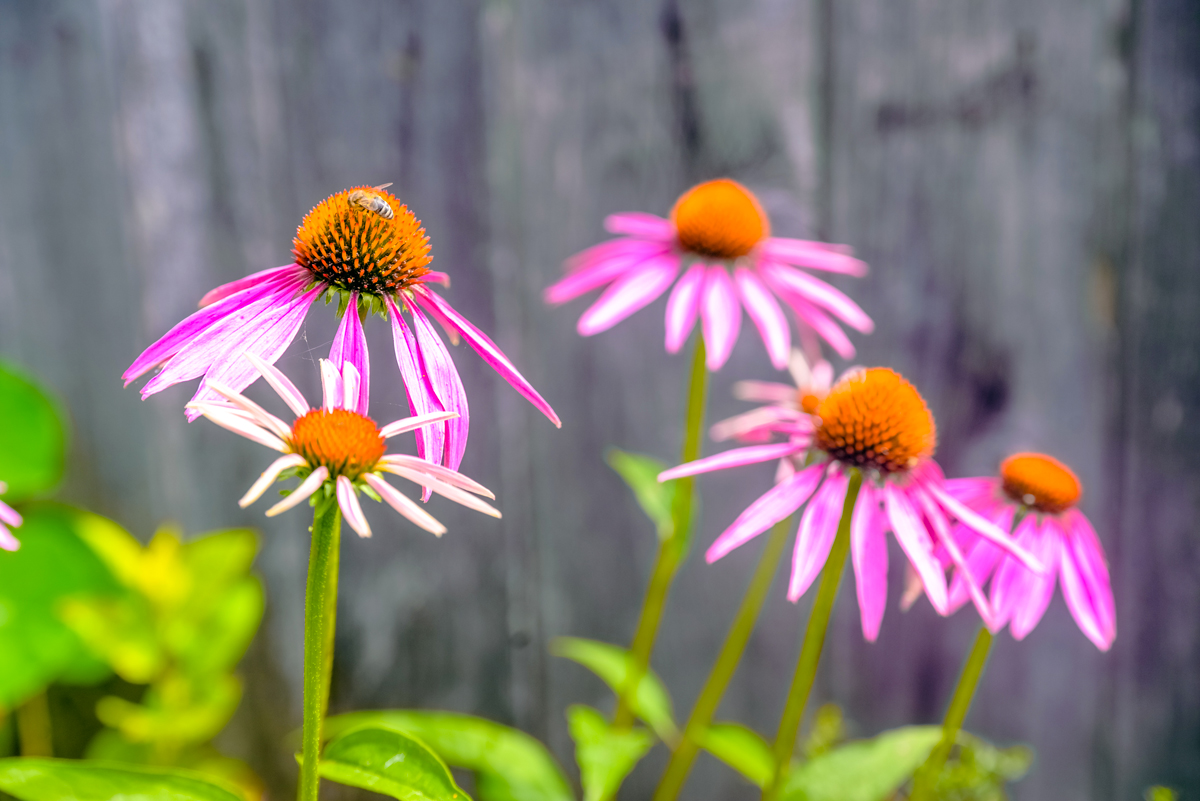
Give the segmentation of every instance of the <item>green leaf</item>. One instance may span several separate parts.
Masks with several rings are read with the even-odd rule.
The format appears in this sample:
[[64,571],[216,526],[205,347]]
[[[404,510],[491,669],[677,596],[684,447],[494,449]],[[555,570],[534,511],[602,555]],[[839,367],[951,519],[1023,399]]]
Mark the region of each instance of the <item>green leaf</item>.
[[834,749],[793,769],[785,783],[782,796],[785,801],[884,801],[919,768],[941,737],[942,731],[939,726],[909,726],[885,732],[870,740],[855,741]]
[[432,749],[411,735],[391,728],[364,726],[341,733],[326,745],[320,764],[320,776],[340,783],[369,790],[405,801],[469,801],[469,797],[456,784],[447,766]]
[[635,728],[620,731],[612,729],[603,715],[595,709],[582,705],[572,705],[567,712],[570,733],[576,744],[576,759],[580,769],[585,801],[597,801],[612,796],[636,764],[654,744],[653,735],[647,730]]
[[1178,797],[1174,790],[1164,786],[1157,785],[1147,788],[1144,794],[1145,801],[1176,801]]
[[703,735],[702,747],[736,770],[753,783],[764,788],[774,772],[774,759],[771,747],[761,735],[745,726],[734,723],[722,722],[712,724]]
[[4,423],[0,428],[0,482],[6,483],[5,501],[14,502],[45,493],[57,485],[62,476],[65,460],[66,436],[64,424],[56,403],[31,378],[13,365],[0,361],[0,418]]
[[[628,650],[611,644],[581,638],[559,637],[551,642],[550,649],[552,654],[572,660],[591,670],[604,681],[619,695],[624,691],[633,660]],[[659,737],[669,744],[677,743],[679,732],[673,718],[673,708],[669,694],[659,677],[649,668],[640,680],[633,704],[634,712],[651,727]]]
[[71,595],[118,595],[121,591],[108,569],[74,531],[77,521],[95,516],[59,505],[39,504],[25,508],[21,550],[0,554],[0,708],[12,708],[57,679],[75,683],[91,683],[107,673],[103,663],[93,657],[80,639],[59,617],[59,608]]
[[658,483],[657,476],[668,467],[665,463],[648,456],[610,449],[606,455],[608,463],[625,481],[632,490],[639,504],[648,516],[656,525],[660,539],[665,540],[672,536],[674,527],[672,511],[677,486],[674,482]]
[[97,761],[19,758],[0,759],[0,789],[23,801],[242,801],[239,795],[194,772],[135,766]]
[[481,801],[574,801],[570,784],[556,760],[542,744],[524,732],[481,718],[458,713],[410,710],[390,710],[350,713],[326,719],[325,727],[328,737],[365,725],[395,729],[411,733],[431,748],[449,765],[476,772],[476,793]]

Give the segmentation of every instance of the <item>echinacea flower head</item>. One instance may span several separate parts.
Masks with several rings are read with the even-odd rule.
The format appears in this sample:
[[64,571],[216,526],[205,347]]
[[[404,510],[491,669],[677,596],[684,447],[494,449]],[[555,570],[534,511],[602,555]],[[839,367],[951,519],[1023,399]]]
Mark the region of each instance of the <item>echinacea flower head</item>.
[[[335,300],[342,318],[330,356],[336,368],[351,362],[360,376],[360,400],[369,397],[370,370],[363,321],[374,312],[390,320],[396,357],[414,416],[444,411],[455,415],[417,432],[418,455],[456,470],[461,461],[469,428],[468,401],[455,365],[431,321],[437,321],[455,341],[461,336],[504,378],[558,426],[559,417],[495,344],[430,288],[432,283],[450,284],[447,274],[430,270],[430,242],[416,216],[384,187],[356,187],[331,195],[304,216],[293,242],[293,263],[254,274],[216,288],[201,298],[201,309],[174,327],[136,359],[123,375],[127,384],[158,366],[162,369],[146,383],[141,392],[143,399],[177,383],[202,377],[193,402],[215,401],[221,397],[214,384],[240,393],[260,375],[242,354],[247,352],[272,365],[294,339],[312,304],[324,296],[327,303]],[[193,406],[188,413],[192,420],[198,413]]]
[[[995,633],[1007,625],[1015,639],[1024,639],[1040,621],[1052,597],[1057,578],[1069,611],[1082,632],[1101,650],[1108,651],[1116,635],[1115,608],[1106,556],[1094,529],[1077,505],[1082,495],[1082,484],[1071,469],[1053,457],[1038,453],[1018,453],[1003,460],[997,477],[952,480],[946,484],[949,492],[977,513],[1002,528],[1013,530],[1013,539],[1036,556],[1048,569],[1038,576],[1015,567],[1005,553],[968,532],[961,532],[972,577],[981,585],[991,576],[990,598],[995,614],[990,626]],[[963,582],[958,575],[951,586],[951,608],[964,602]]]
[[[23,521],[21,515],[2,501],[0,501],[0,549],[8,551],[17,551],[21,545],[10,529],[20,527]],[[0,495],[7,491],[7,485],[0,480]]]
[[282,453],[262,474],[238,503],[244,508],[258,499],[278,479],[292,475],[302,479],[300,484],[265,513],[270,517],[292,508],[320,491],[335,499],[350,526],[361,536],[369,537],[372,533],[357,497],[360,492],[387,504],[418,526],[440,536],[446,529],[426,511],[383,479],[384,472],[397,475],[458,503],[497,518],[501,513],[475,495],[495,498],[485,487],[452,469],[413,456],[387,453],[386,439],[449,419],[455,413],[442,411],[401,419],[380,428],[366,413],[365,403],[360,400],[360,378],[357,368],[348,362],[339,369],[329,360],[321,360],[323,402],[319,408],[310,408],[296,387],[281,371],[249,352],[244,356],[297,416],[291,426],[236,391],[217,382],[209,382],[219,400],[190,402],[189,408],[225,428]]
[[547,302],[560,304],[602,287],[608,287],[578,321],[577,331],[586,337],[606,330],[652,302],[674,285],[667,302],[665,346],[669,353],[679,352],[699,318],[707,349],[707,368],[717,370],[726,362],[738,337],[744,308],[758,330],[776,369],[787,366],[792,332],[779,301],[790,309],[802,334],[822,337],[843,357],[852,358],[856,350],[837,321],[866,334],[874,330],[871,319],[843,293],[804,271],[816,270],[860,276],[866,273],[866,264],[854,258],[847,246],[771,236],[769,219],[753,192],[731,179],[717,179],[692,187],[677,200],[668,219],[636,211],[612,215],[605,220],[608,231],[625,236],[590,248],[567,261],[568,275],[545,291]]
[[1043,570],[1039,561],[991,522],[967,507],[946,490],[942,471],[932,458],[937,442],[934,418],[915,386],[888,368],[856,369],[837,382],[819,402],[809,431],[797,430],[784,442],[738,448],[668,470],[658,477],[663,480],[783,458],[789,467],[779,473],[776,485],[747,508],[712,544],[705,555],[710,564],[808,504],[800,518],[788,592],[789,600],[797,601],[817,577],[830,552],[843,510],[852,470],[862,471],[862,484],[853,508],[850,533],[850,548],[864,637],[876,640],[886,605],[888,557],[885,536],[890,529],[919,577],[935,609],[943,616],[951,612],[945,571],[939,557],[944,552],[965,580],[969,594],[986,621],[994,615],[977,582],[964,570],[966,561],[951,531],[954,520],[1015,556],[1024,569]]

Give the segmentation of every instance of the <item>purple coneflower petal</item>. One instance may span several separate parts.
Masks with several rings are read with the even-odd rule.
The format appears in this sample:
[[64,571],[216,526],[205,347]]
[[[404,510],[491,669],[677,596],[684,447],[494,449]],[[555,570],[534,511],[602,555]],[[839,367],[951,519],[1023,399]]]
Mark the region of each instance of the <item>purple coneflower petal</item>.
[[[567,263],[568,275],[545,290],[543,296],[547,303],[560,304],[572,300],[592,290],[610,283],[654,260],[671,256],[671,251],[667,246],[635,240],[624,239],[599,245],[575,257]],[[679,258],[676,254],[673,258],[677,263]]]
[[[979,538],[966,554],[967,569],[980,585],[985,583],[994,571],[997,565],[1006,552],[987,540]],[[970,593],[962,571],[956,571],[951,582],[949,594],[949,609],[953,613],[970,599]],[[1001,508],[995,522],[1000,528],[1011,528],[1013,512],[1010,507]],[[998,614],[993,601],[992,606],[994,614]]]
[[775,406],[764,406],[716,423],[710,428],[710,438],[717,442],[735,438],[744,441],[746,437],[753,437],[758,441],[773,435],[773,427],[782,422],[793,424],[800,422],[802,413],[796,410]]
[[764,273],[764,278],[774,291],[793,311],[801,324],[802,337],[805,325],[826,341],[842,358],[850,359],[855,356],[856,350],[847,336],[837,323],[803,296],[793,291],[788,287],[773,280],[770,275]]
[[455,471],[461,463],[465,450],[469,429],[469,409],[466,394],[457,370],[444,344],[420,309],[414,305],[410,310],[413,318],[413,329],[425,369],[425,375],[442,408],[449,412],[454,412],[458,415],[438,425],[445,427],[445,465]]
[[282,440],[263,428],[252,422],[244,416],[210,402],[200,402],[192,401],[185,408],[190,412],[194,412],[196,416],[203,415],[216,424],[231,431],[274,450],[281,452],[287,452],[287,446]]
[[259,287],[268,281],[279,278],[310,278],[308,270],[294,263],[260,271],[217,287],[211,290],[203,296],[199,303],[199,308],[205,308],[246,289]]
[[788,384],[751,380],[743,380],[735,383],[732,388],[732,394],[735,399],[746,401],[766,403],[794,403],[797,395],[797,388]]
[[942,615],[948,614],[947,601],[947,588],[943,569],[933,554],[933,544],[905,491],[888,482],[883,491],[887,518],[896,537],[909,560],[920,576],[932,605]]
[[773,284],[785,286],[796,294],[825,309],[839,318],[848,325],[863,333],[870,334],[874,329],[873,322],[858,305],[842,292],[828,284],[798,269],[782,265],[767,262],[760,265],[760,270],[765,274],[769,274]]
[[523,396],[552,421],[557,427],[561,428],[561,421],[550,406],[521,374],[493,341],[468,321],[440,297],[431,291],[413,292],[414,299],[425,308],[433,308],[455,327],[476,352]]
[[393,463],[384,467],[386,471],[406,479],[464,506],[499,519],[502,515],[498,510],[477,497],[436,477],[425,471],[409,468]]
[[766,258],[811,269],[846,274],[858,277],[866,275],[868,271],[866,263],[858,259],[852,257],[852,249],[846,246],[813,241],[775,237],[770,237],[759,245],[760,253]]
[[[18,527],[22,525],[23,520],[20,514],[11,507],[0,501],[0,522],[13,527]],[[0,481],[0,491],[6,491],[6,486]]]
[[1084,516],[1075,509],[1065,514],[1062,523],[1065,533],[1059,567],[1064,598],[1076,623],[1089,639],[1101,650],[1108,651],[1116,634],[1115,609],[1107,567],[1096,534]]
[[745,509],[734,522],[717,538],[706,552],[705,557],[708,563],[714,562],[793,513],[808,499],[824,474],[826,466],[822,464],[809,467],[774,487]]
[[414,279],[416,283],[435,283],[439,284],[445,288],[449,288],[451,284],[451,280],[449,274],[443,272],[431,270],[424,275]]
[[307,461],[298,454],[287,454],[275,460],[259,477],[238,502],[239,507],[245,508],[259,499],[262,495],[278,478],[283,471],[290,468],[303,466]]
[[305,416],[311,409],[303,395],[287,377],[276,367],[250,352],[245,352],[241,355],[251,363],[269,385],[298,417]]
[[1044,572],[1049,568],[1041,564],[1036,558],[993,523],[972,510],[940,487],[938,482],[929,482],[924,485],[949,512],[966,526],[1010,553],[1035,572]]
[[321,359],[319,363],[322,387],[322,410],[329,411],[341,407],[344,397],[343,377],[341,371],[328,360]]
[[291,437],[292,432],[290,427],[279,418],[269,413],[255,402],[218,382],[209,382],[209,386],[213,391],[222,396],[235,406],[246,412],[254,422],[285,440]]
[[436,423],[451,419],[456,416],[457,412],[435,412],[427,414],[399,419],[382,427],[379,432],[385,438],[389,438]]
[[[345,409],[357,411],[361,401],[359,393],[362,378],[353,364],[347,363],[343,370],[343,395],[341,407]],[[360,410],[358,413],[363,414]]]
[[702,329],[707,349],[706,365],[709,371],[716,371],[727,361],[737,340],[741,323],[741,305],[735,286],[724,267],[715,264],[708,269],[701,306]]
[[446,528],[415,502],[397,490],[381,478],[369,473],[364,475],[365,482],[377,492],[381,498],[400,514],[421,528],[434,534],[439,537],[446,533]]
[[0,550],[12,552],[19,550],[21,544],[5,526],[0,525]]
[[812,498],[801,519],[794,550],[792,570],[787,595],[789,601],[796,602],[807,590],[820,571],[827,559],[838,530],[841,508],[845,501],[848,479],[845,475],[830,475]]
[[782,311],[772,295],[755,274],[746,268],[738,267],[735,271],[735,278],[742,301],[749,315],[760,333],[773,366],[780,370],[787,368],[791,344],[790,329]]
[[[404,320],[396,304],[388,299],[389,316],[392,326],[396,358],[402,377],[410,407],[414,416],[424,416],[432,413],[446,411],[440,404],[427,379],[421,353],[415,336]],[[420,457],[433,463],[440,463],[443,457],[445,433],[445,425],[433,425],[415,429],[417,450]]]
[[675,353],[680,350],[690,335],[700,311],[700,301],[705,282],[706,268],[703,264],[698,263],[692,265],[677,282],[668,299],[665,317],[665,348],[670,353]]
[[626,212],[608,215],[604,222],[605,229],[614,234],[623,234],[666,243],[673,241],[676,234],[674,225],[670,220],[652,214],[640,212]]
[[879,509],[880,498],[877,489],[864,482],[855,506],[851,529],[851,555],[856,584],[856,590],[864,639],[873,643],[877,638],[887,603],[888,556],[885,532],[885,523]]
[[304,501],[317,491],[329,477],[328,468],[321,466],[316,469],[299,485],[287,496],[266,511],[265,515],[269,517],[275,516],[294,507]]
[[1046,518],[1039,527],[1035,514],[1030,514],[1018,527],[1015,539],[1036,555],[1049,569],[1043,573],[1035,573],[1014,559],[1004,559],[997,570],[992,583],[993,604],[997,611],[997,626],[1008,622],[1014,639],[1023,639],[1039,622],[1050,602],[1056,582],[1061,531],[1055,522]]
[[[956,575],[961,575],[966,586],[968,594],[974,603],[984,623],[991,629],[995,618],[993,610],[984,594],[979,582],[969,568],[967,561],[952,534],[950,523],[943,510],[934,498],[918,484],[910,491],[910,497],[914,497],[923,511],[926,520],[933,526],[940,546],[956,569]],[[950,609],[948,596],[947,601],[947,614]]]
[[659,482],[735,467],[782,458],[804,450],[807,444],[789,442],[766,445],[760,445],[734,449],[668,469],[657,476]]
[[406,454],[387,454],[380,461],[380,469],[389,470],[393,467],[401,467],[428,474],[447,483],[494,500],[495,496],[492,492],[482,485],[459,472]]
[[959,502],[970,507],[975,507],[979,504],[996,496],[999,485],[998,479],[987,477],[974,477],[970,478],[949,479],[943,482],[942,487],[946,493]]
[[368,415],[370,374],[368,347],[358,311],[358,293],[351,293],[348,306],[333,341],[329,355],[329,359],[340,373],[346,361],[355,366],[360,378],[355,402],[344,407],[363,415]]
[[339,506],[349,525],[361,538],[370,538],[372,533],[357,497],[353,484],[347,476],[338,476],[336,483],[336,495]]
[[679,258],[667,255],[647,261],[611,284],[594,304],[586,310],[577,323],[577,331],[584,336],[589,336],[605,331],[655,300],[669,287],[674,280],[679,268]]

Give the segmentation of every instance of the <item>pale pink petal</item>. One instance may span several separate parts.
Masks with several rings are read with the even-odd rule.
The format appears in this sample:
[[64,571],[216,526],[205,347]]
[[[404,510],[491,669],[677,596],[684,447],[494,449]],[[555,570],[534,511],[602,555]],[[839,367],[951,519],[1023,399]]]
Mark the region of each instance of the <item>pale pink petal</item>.
[[742,301],[749,315],[760,333],[774,367],[781,370],[787,367],[791,342],[790,329],[782,311],[772,295],[755,274],[746,268],[738,267],[735,271],[735,278]]
[[741,305],[735,286],[724,267],[715,264],[708,269],[701,305],[702,329],[707,350],[706,365],[709,371],[716,371],[727,361],[737,340],[741,323]]
[[778,462],[774,481],[777,484],[787,480],[794,476],[796,472],[794,461],[790,458],[783,458]]
[[729,450],[719,454],[690,462],[662,472],[657,476],[659,483],[683,477],[782,458],[804,449],[804,446],[789,442],[774,444],[753,446]]
[[495,496],[490,490],[460,472],[405,454],[387,454],[380,461],[381,469],[388,469],[393,466],[406,468],[428,474],[447,483],[494,500]]
[[499,519],[502,515],[498,510],[475,496],[435,477],[426,471],[414,469],[391,463],[380,467],[386,471],[402,477],[453,501],[474,510]]
[[414,306],[411,310],[413,319],[413,326],[425,371],[425,377],[440,403],[441,409],[458,414],[441,424],[445,429],[445,465],[455,471],[462,462],[468,437],[470,416],[467,397],[457,370],[444,344],[438,336],[432,325],[418,307]]
[[557,427],[561,428],[561,421],[550,406],[521,374],[499,348],[484,333],[474,326],[435,293],[428,290],[413,293],[415,300],[427,309],[433,308],[455,327],[476,352],[523,396],[554,423]]
[[862,309],[844,293],[828,284],[795,268],[764,262],[760,267],[764,274],[769,274],[773,284],[785,286],[796,294],[829,311],[848,325],[863,333],[871,333],[874,329],[874,324]]
[[698,263],[692,265],[677,282],[668,299],[665,318],[665,347],[668,353],[678,353],[690,335],[700,310],[700,298],[704,286],[706,269],[704,265]]
[[628,235],[665,243],[673,242],[676,234],[674,225],[670,220],[652,214],[639,212],[626,212],[609,215],[604,222],[605,228],[611,233]]
[[888,557],[885,533],[885,523],[879,509],[879,492],[864,481],[857,499],[851,524],[851,557],[854,570],[863,637],[872,643],[877,639],[887,602]]
[[303,466],[306,462],[305,458],[297,454],[287,454],[275,460],[260,476],[238,502],[239,507],[244,508],[258,500],[262,495],[278,478],[283,471],[290,468]]
[[260,286],[264,282],[273,278],[302,276],[308,279],[311,275],[306,269],[296,264],[290,264],[279,267],[266,269],[214,288],[204,295],[199,303],[199,307],[204,308],[244,290]]
[[431,270],[414,280],[417,283],[436,283],[446,288],[450,288],[451,280],[448,273]]
[[860,277],[866,274],[868,270],[867,265],[860,260],[852,257],[852,249],[847,246],[788,238],[770,237],[760,244],[760,253],[769,259],[812,269],[845,274]]
[[909,560],[920,576],[932,605],[942,615],[948,614],[947,601],[947,588],[943,569],[933,554],[933,544],[928,532],[904,491],[889,481],[884,487],[884,496],[887,518],[896,537]]
[[326,412],[341,407],[344,397],[344,391],[341,370],[328,360],[322,359],[319,361],[322,386],[322,407]]
[[217,382],[209,382],[209,387],[237,407],[246,412],[254,422],[285,440],[291,437],[292,431],[288,425],[278,418],[268,412],[255,402]]
[[341,407],[365,415],[365,410],[360,410],[360,403],[359,390],[362,383],[362,377],[352,363],[346,363],[342,371],[343,395]]
[[1040,564],[1036,558],[993,523],[970,509],[940,487],[940,482],[922,482],[922,486],[930,492],[946,510],[966,526],[1010,553],[1035,572],[1043,572],[1049,568]]
[[336,495],[338,504],[350,527],[362,538],[370,538],[372,533],[357,497],[353,484],[347,476],[339,476],[336,481]]
[[20,514],[11,507],[0,501],[0,521],[12,527],[18,527],[22,525],[23,520]]
[[639,269],[648,262],[663,258],[672,258],[677,264],[679,259],[677,255],[672,256],[668,247],[635,240],[619,240],[614,243],[606,243],[583,253],[568,263],[569,274],[543,291],[543,296],[546,303],[557,304],[565,303]]
[[404,418],[388,424],[380,429],[381,436],[388,438],[436,423],[451,419],[457,416],[457,412],[434,412],[428,414]]
[[1084,516],[1075,509],[1064,515],[1063,526],[1062,556],[1059,566],[1064,598],[1072,615],[1080,629],[1101,650],[1108,651],[1116,634],[1115,609],[1108,572],[1103,553],[1094,532]]
[[764,440],[773,434],[773,426],[786,422],[792,429],[802,420],[801,413],[793,409],[775,406],[764,406],[714,424],[710,430],[710,438],[718,442],[734,438],[743,439],[749,436]]
[[630,257],[640,260],[650,255],[660,254],[671,250],[671,244],[651,242],[642,239],[622,237],[597,244],[573,255],[566,260],[564,265],[568,273],[580,272],[603,262]]
[[346,311],[339,326],[330,349],[329,359],[340,372],[347,363],[354,365],[360,377],[357,390],[357,397],[354,403],[348,403],[343,407],[364,415],[368,413],[370,376],[369,356],[367,343],[358,310],[358,293],[351,293]]
[[192,402],[187,405],[188,410],[204,416],[217,425],[279,452],[287,452],[287,447],[284,442],[273,434],[248,420],[244,417],[233,413],[214,404],[201,402]]
[[795,404],[797,393],[797,388],[788,384],[751,380],[743,380],[735,383],[732,388],[732,395],[739,400],[767,403],[782,403]]
[[577,325],[578,334],[590,336],[607,330],[655,300],[670,286],[678,271],[678,259],[671,256],[666,256],[648,261],[613,283],[601,296],[580,318]]
[[772,488],[747,508],[713,543],[705,554],[706,562],[712,563],[793,513],[808,499],[824,474],[826,464],[811,466]]
[[381,478],[373,474],[368,473],[363,476],[365,482],[379,494],[381,498],[400,514],[421,528],[440,537],[446,532],[446,528],[415,502],[401,493]]
[[326,467],[322,466],[316,469],[287,496],[266,511],[265,515],[269,517],[275,516],[294,507],[308,498],[315,492],[322,487],[323,483],[329,478],[329,473]]
[[987,477],[947,479],[942,486],[948,494],[970,508],[979,510],[978,504],[995,496],[999,483],[998,479]]
[[[403,318],[397,305],[389,297],[386,301],[389,310],[389,319],[392,325],[395,354],[405,388],[407,398],[413,415],[419,417],[446,410],[442,408],[427,379],[421,353],[415,336]],[[444,451],[445,425],[434,425],[414,429],[418,455],[433,463],[441,463]]]
[[242,356],[250,361],[263,378],[298,417],[303,416],[309,412],[310,408],[304,397],[291,381],[277,368],[263,360],[253,353],[245,352]]
[[828,391],[833,383],[833,366],[827,361],[823,359],[815,364],[812,369],[812,376],[810,388]]
[[820,572],[827,559],[837,533],[849,479],[844,475],[829,475],[825,482],[812,498],[801,518],[794,550],[792,570],[787,593],[788,601],[797,602]]
[[20,546],[19,542],[5,526],[0,525],[0,550],[11,552],[19,550]]

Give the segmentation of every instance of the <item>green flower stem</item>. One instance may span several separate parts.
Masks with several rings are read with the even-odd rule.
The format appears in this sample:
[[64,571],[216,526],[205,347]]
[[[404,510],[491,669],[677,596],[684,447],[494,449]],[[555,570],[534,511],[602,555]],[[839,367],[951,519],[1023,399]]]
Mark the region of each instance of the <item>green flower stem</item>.
[[686,723],[680,742],[673,753],[654,796],[654,801],[674,801],[683,787],[701,745],[702,739],[734,674],[755,625],[782,556],[793,520],[788,518],[774,526],[743,600],[716,661]]
[[914,801],[932,798],[933,783],[950,754],[966,716],[986,663],[994,637],[986,626],[981,626],[960,676],[943,723],[943,736],[915,776],[913,792],[910,798]]
[[52,730],[48,700],[44,690],[30,698],[17,708],[15,717],[20,745],[20,752],[22,757],[53,757]]
[[822,572],[817,596],[814,602],[791,686],[787,698],[774,745],[775,768],[773,776],[763,794],[764,801],[773,801],[778,797],[789,768],[803,714],[811,691],[848,552],[852,514],[862,481],[862,473],[854,468],[850,473],[842,514],[836,535]]
[[[618,729],[631,727],[634,718],[631,701],[642,678],[648,669],[670,586],[686,553],[693,508],[693,477],[675,480],[676,490],[672,512],[672,531],[670,537],[661,541],[631,648],[633,667],[619,696],[613,724]],[[686,405],[685,430],[681,464],[699,458],[707,387],[706,350],[702,335],[697,337],[691,367]]]
[[336,608],[340,529],[340,510],[334,495],[318,499],[314,515],[311,550],[305,602],[305,613],[302,756],[299,795],[300,801],[317,801],[319,785],[319,761],[323,722],[327,707],[332,663]]

